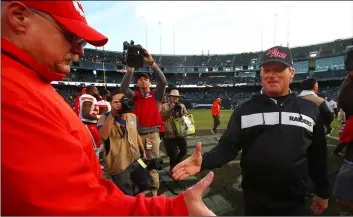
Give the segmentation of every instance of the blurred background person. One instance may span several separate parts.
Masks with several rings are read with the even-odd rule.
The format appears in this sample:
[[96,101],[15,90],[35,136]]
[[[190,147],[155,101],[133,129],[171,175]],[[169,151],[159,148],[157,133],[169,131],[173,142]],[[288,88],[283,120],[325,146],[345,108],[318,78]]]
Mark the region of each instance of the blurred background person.
[[329,96],[325,98],[326,100],[327,107],[328,107],[332,114],[336,117],[337,117],[338,111],[337,106],[337,102],[333,100],[330,96]]
[[170,161],[170,172],[174,166],[178,164],[181,160],[187,153],[187,143],[185,138],[177,135],[173,126],[174,124],[172,121],[173,118],[178,118],[182,116],[187,114],[187,111],[185,105],[179,102],[181,96],[178,90],[172,89],[169,95],[170,99],[170,103],[165,102],[162,106],[161,111],[162,117],[164,121],[164,127],[165,131],[164,136],[164,145],[168,156]]
[[99,107],[97,99],[100,95],[98,90],[95,86],[91,85],[86,87],[86,93],[81,95],[79,99],[80,111],[79,116],[81,120],[85,125],[89,131],[91,137],[94,143],[94,147],[97,153],[97,156],[99,156],[100,144],[101,146],[99,135],[97,128],[97,122],[100,117],[99,112]]
[[220,116],[221,102],[221,98],[216,98],[211,108],[211,111],[213,119],[213,129],[212,127],[211,131],[213,134],[217,134],[218,133],[217,129],[220,124]]
[[317,95],[318,93],[319,88],[317,80],[314,78],[307,78],[301,82],[302,91],[299,96],[303,98],[311,101],[315,103],[318,107],[326,128],[326,134],[330,134],[332,130],[331,123],[334,119],[334,115],[328,107],[326,101],[322,98]]
[[74,101],[74,110],[76,113],[78,117],[80,114],[80,100],[79,100],[81,95],[85,94],[86,92],[86,88],[82,88],[81,92],[77,94],[77,95]]

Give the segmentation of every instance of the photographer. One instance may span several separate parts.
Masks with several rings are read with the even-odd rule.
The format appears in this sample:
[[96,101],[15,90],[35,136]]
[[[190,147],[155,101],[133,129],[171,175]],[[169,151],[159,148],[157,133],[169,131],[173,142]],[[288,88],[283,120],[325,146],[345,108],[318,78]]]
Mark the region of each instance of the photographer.
[[[134,72],[134,67],[128,66],[128,70],[123,77],[121,84],[121,89],[128,98],[134,100],[135,106],[133,112],[138,117],[138,130],[146,149],[147,157],[149,160],[160,157],[160,136],[159,138],[160,127],[164,124],[157,105],[157,101],[161,101],[164,95],[167,84],[167,81],[162,72],[154,61],[151,55],[143,48],[144,61],[152,66],[151,67],[156,74],[157,85],[154,91],[150,91],[150,82],[148,74],[140,74],[138,77],[137,86],[139,90],[133,91],[128,88]],[[152,180],[153,195],[157,195],[159,187],[159,174],[154,168],[150,173]]]
[[337,154],[346,147],[345,153],[344,155],[345,161],[340,170],[336,178],[334,189],[334,194],[337,199],[337,201],[343,208],[347,208],[349,212],[353,213],[353,132],[353,105],[352,101],[353,97],[353,46],[349,46],[346,51],[347,51],[345,58],[345,69],[347,70],[348,74],[341,86],[338,97],[338,103],[340,107],[345,113],[346,122],[343,130],[340,135],[340,144],[335,148],[334,153]]
[[104,157],[106,174],[111,177],[114,183],[127,195],[134,196],[134,188],[133,184],[136,184],[141,192],[147,193],[148,187],[148,173],[143,162],[140,157],[141,156],[146,161],[146,154],[140,137],[137,132],[137,125],[136,116],[130,112],[132,112],[132,108],[128,104],[130,100],[124,96],[124,94],[120,91],[116,91],[112,93],[112,107],[111,112],[107,112],[102,115],[101,116],[98,122],[97,127],[99,131],[100,138],[104,140]]
[[[170,103],[164,103],[161,108],[161,113],[165,124],[164,125],[165,128],[164,139],[163,138],[165,148],[168,156],[170,160],[170,170],[181,161],[182,157],[186,156],[187,150],[187,143],[184,137],[179,137],[174,130],[173,126],[172,119],[187,114],[186,106],[178,102],[181,96],[178,90],[175,89],[169,94],[170,98]],[[177,152],[179,148],[179,153]]]

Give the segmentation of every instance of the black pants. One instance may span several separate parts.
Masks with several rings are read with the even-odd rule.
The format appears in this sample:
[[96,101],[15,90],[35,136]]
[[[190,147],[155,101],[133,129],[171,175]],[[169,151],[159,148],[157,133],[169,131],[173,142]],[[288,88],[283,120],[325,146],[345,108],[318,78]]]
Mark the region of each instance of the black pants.
[[[122,172],[116,175],[113,175],[112,178],[113,182],[117,185],[119,189],[123,191],[124,194],[132,196],[136,195],[138,193],[148,190],[150,186],[149,179],[149,175],[148,171],[141,166],[136,160],[134,163],[133,163]],[[135,193],[134,190],[135,185],[139,188],[139,192]]]
[[246,216],[303,216],[308,215],[305,197],[301,200],[291,201],[293,202],[285,201],[280,201],[281,204],[272,204],[267,200],[265,198],[261,199],[261,197],[255,193],[243,189],[244,201],[244,208]]
[[[167,154],[170,160],[170,169],[171,169],[181,161],[182,157],[183,157],[186,155],[187,151],[187,143],[185,139],[186,138],[165,138],[164,141],[164,145],[167,152]],[[179,148],[179,152],[178,154],[178,150]]]
[[216,133],[217,132],[217,128],[220,124],[220,118],[217,116],[213,116],[214,125],[212,130]]

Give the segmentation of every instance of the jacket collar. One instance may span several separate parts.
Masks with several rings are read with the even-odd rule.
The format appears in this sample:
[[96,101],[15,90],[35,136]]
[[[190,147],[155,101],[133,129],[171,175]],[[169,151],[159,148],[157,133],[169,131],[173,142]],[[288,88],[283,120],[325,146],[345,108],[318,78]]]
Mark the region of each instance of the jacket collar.
[[[268,96],[264,90],[262,89],[261,88],[260,94],[254,94],[253,97],[255,97],[263,101],[264,102],[271,102],[276,100]],[[296,93],[291,91],[291,89],[289,89],[289,93],[288,98],[290,99],[294,99],[298,96],[297,95]]]
[[300,94],[299,96],[303,96],[312,95],[318,96],[317,95],[314,91],[308,90],[303,90]]
[[[291,91],[291,89],[289,89],[289,94],[290,98],[294,98],[298,96],[297,95],[296,93]],[[267,98],[272,98],[270,97],[266,94],[266,93],[263,88],[262,88],[260,92],[260,95],[263,95],[269,97]]]
[[8,40],[2,37],[1,40],[1,47],[2,55],[4,54],[5,55],[24,65],[28,68],[34,71],[40,75],[43,79],[44,80],[48,82],[62,80],[66,75],[52,71],[50,68],[43,64],[38,62],[37,60],[27,53]]

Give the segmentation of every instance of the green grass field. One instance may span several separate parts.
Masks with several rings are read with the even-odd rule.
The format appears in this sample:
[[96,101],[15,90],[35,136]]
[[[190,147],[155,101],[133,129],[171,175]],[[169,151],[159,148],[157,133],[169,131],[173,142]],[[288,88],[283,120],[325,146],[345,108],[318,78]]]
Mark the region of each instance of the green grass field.
[[[201,129],[211,129],[213,126],[213,120],[210,109],[196,109],[194,110],[189,110],[189,112],[193,114],[195,122],[196,130]],[[219,127],[217,128],[221,129],[225,129],[231,116],[232,112],[231,110],[221,110],[221,123]],[[339,129],[339,124],[336,118],[335,118],[332,123],[332,127],[334,128],[331,134],[329,135],[336,137],[338,137]]]

